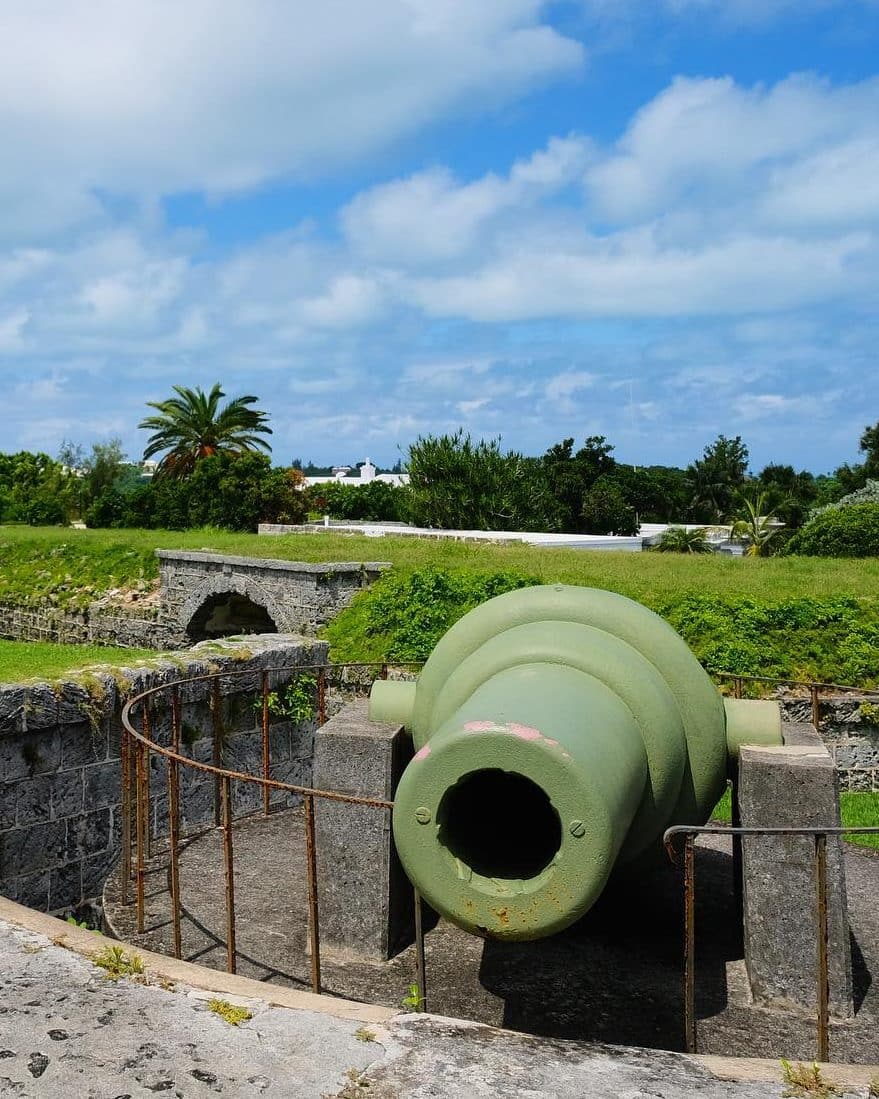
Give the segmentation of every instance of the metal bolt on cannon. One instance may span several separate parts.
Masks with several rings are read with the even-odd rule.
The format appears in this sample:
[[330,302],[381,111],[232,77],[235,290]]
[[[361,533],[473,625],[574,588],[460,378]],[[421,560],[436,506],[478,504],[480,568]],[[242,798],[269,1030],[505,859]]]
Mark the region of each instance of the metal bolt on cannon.
[[574,923],[596,903],[614,870],[661,850],[663,832],[674,824],[704,824],[718,799],[741,744],[781,744],[781,718],[776,703],[722,698],[682,638],[663,619],[631,599],[596,589],[557,585],[524,589],[496,597],[467,614],[440,640],[416,682],[376,681],[370,697],[370,718],[404,725],[413,737],[415,753],[396,790],[393,814],[394,839],[404,868],[418,891],[439,913],[465,930],[498,939],[525,940],[546,937]]

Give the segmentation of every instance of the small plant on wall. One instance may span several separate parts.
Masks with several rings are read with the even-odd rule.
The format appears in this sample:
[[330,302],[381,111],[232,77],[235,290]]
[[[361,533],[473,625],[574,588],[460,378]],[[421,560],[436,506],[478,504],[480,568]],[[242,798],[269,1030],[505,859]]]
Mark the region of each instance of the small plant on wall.
[[[297,677],[287,685],[269,693],[267,699],[269,713],[274,716],[284,718],[297,724],[312,720],[316,714],[315,696],[317,687],[317,678],[311,674],[304,674]],[[254,708],[261,710],[263,704],[261,696],[254,701]]]

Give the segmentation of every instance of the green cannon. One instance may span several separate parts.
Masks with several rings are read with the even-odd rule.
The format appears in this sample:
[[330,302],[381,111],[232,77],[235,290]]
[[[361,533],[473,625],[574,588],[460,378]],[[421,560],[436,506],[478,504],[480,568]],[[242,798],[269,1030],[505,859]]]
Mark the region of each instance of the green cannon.
[[723,699],[681,637],[664,620],[633,600],[597,589],[557,585],[522,589],[492,599],[466,615],[439,641],[416,682],[379,681],[371,689],[370,717],[404,725],[413,737],[415,754],[401,777],[394,800],[393,831],[398,853],[409,878],[434,910],[467,931],[497,939],[528,940],[552,935],[584,915],[600,896],[614,870],[659,850],[664,829],[674,824],[704,824],[719,798],[741,743],[781,744],[780,711],[775,703]]

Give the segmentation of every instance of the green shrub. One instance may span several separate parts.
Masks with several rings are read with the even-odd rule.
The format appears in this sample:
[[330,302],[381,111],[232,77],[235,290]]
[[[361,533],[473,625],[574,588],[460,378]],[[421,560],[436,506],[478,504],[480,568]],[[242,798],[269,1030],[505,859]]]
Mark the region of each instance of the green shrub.
[[348,611],[337,617],[327,630],[335,660],[389,660],[403,663],[424,661],[453,623],[476,606],[501,593],[539,583],[536,578],[510,572],[485,573],[465,571],[446,571],[428,567],[406,574],[388,573],[370,589],[362,593]]
[[349,485],[331,482],[310,486],[307,492],[308,503],[312,509],[337,519],[382,522],[402,522],[408,518],[408,490],[403,487],[396,487],[385,482],[374,480],[364,485]]
[[808,556],[845,557],[866,557],[879,556],[879,503],[859,503],[841,508],[824,510],[809,521],[787,544],[786,553]]

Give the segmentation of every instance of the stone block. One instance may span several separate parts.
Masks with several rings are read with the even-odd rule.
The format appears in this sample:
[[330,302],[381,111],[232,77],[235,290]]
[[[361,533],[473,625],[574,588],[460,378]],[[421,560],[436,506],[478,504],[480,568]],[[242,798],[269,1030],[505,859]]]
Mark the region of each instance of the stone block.
[[67,830],[65,857],[69,860],[78,860],[105,850],[111,845],[111,809],[103,809],[95,812],[85,813],[78,817],[68,818],[66,822]]
[[[393,848],[390,810],[318,799],[315,804],[319,896],[322,945],[326,950],[386,960],[411,940],[412,891]],[[322,727],[315,737],[313,781],[316,789],[332,790],[391,801],[399,778],[411,753],[411,743],[403,728],[369,721],[366,701],[353,701]]]
[[28,730],[37,730],[57,725],[58,718],[59,693],[48,684],[37,684],[31,687],[27,688],[23,716],[23,727]]
[[0,688],[0,735],[10,732],[19,732],[22,728],[23,717],[25,702],[25,688],[14,685],[5,685]]
[[41,871],[40,872],[23,875],[6,883],[1,891],[7,896],[26,906],[44,911],[48,910],[50,902],[50,893],[51,871]]
[[50,799],[52,784],[54,777],[46,775],[27,779],[20,779],[15,786],[16,822],[19,827],[51,820],[51,803]]
[[48,910],[57,912],[66,909],[78,906],[82,901],[82,867],[80,861],[73,861],[53,869],[50,873],[50,884],[48,904]]
[[65,861],[67,849],[67,835],[66,822],[62,820],[13,829],[0,834],[0,879],[12,878],[57,866]]
[[60,743],[60,767],[67,769],[105,761],[107,755],[107,742],[103,730],[94,728],[89,722],[62,725],[59,733]]
[[47,773],[56,770],[60,763],[60,736],[57,728],[33,733],[26,733],[0,738],[0,778],[10,781]]
[[[768,836],[745,837],[742,846],[745,961],[754,1000],[763,1006],[814,1012],[817,1001],[817,916],[814,839],[810,836]],[[813,731],[811,741],[775,747],[742,747],[739,768],[739,807],[743,827],[775,826],[811,827],[840,825],[836,769],[825,746]],[[845,878],[841,840],[829,836],[827,843],[828,955],[831,1011],[838,1017],[852,1015],[852,975]]]
[[84,768],[82,772],[84,783],[84,809],[90,811],[119,804],[121,800],[121,786],[120,765],[117,760],[92,765]]

